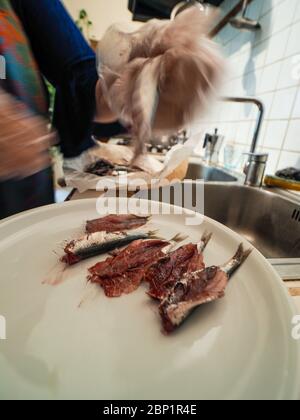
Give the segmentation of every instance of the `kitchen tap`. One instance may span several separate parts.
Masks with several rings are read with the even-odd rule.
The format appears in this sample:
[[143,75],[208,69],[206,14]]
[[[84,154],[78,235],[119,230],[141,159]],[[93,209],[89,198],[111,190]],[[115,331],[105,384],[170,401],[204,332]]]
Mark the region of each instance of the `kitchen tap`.
[[258,117],[257,117],[255,129],[251,144],[250,152],[248,154],[248,160],[245,166],[244,171],[246,175],[245,185],[249,186],[260,187],[262,183],[268,156],[267,154],[261,154],[256,152],[259,137],[263,121],[265,108],[263,103],[259,99],[250,97],[223,97],[220,101],[227,102],[244,103],[248,103],[256,105],[258,109]]
[[262,153],[261,154],[257,153],[250,153],[246,155],[250,156],[249,157],[248,161],[244,169],[244,172],[246,176],[245,183],[246,186],[254,187],[258,187],[258,188],[262,187],[268,158],[268,154]]
[[227,102],[244,103],[248,103],[256,105],[259,111],[254,134],[251,145],[250,153],[255,153],[261,129],[264,116],[265,109],[264,105],[259,99],[250,97],[223,97],[220,101]]
[[246,16],[249,4],[250,4],[250,0],[244,0],[243,3],[242,11],[242,15],[239,17],[235,17],[230,20],[230,24],[235,28],[241,30],[256,31],[261,29],[261,26],[259,22],[254,20],[247,17]]
[[203,5],[201,0],[184,0],[176,4],[171,13],[170,19],[173,20],[175,19],[177,15],[185,10],[190,7],[195,5],[202,8],[204,11],[204,5]]

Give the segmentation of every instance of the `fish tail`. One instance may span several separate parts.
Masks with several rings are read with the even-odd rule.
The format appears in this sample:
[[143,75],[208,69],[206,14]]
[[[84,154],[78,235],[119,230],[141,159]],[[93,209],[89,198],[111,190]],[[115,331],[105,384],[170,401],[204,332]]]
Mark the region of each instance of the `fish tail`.
[[[176,234],[174,237],[167,241],[169,242],[173,242],[178,243],[182,242],[187,239],[187,236],[185,236],[181,234]],[[154,231],[149,231],[147,234],[147,236],[151,239],[166,240],[163,237],[158,235],[158,230]]]
[[189,237],[187,236],[179,233],[177,234],[172,238],[171,237],[170,242],[172,242],[179,243],[184,241]]
[[232,276],[235,271],[244,263],[251,253],[252,253],[253,249],[249,249],[245,250],[244,247],[243,243],[241,243],[238,248],[237,251],[230,261],[221,268],[227,273],[229,277]]
[[252,249],[244,250],[244,246],[243,243],[241,243],[234,257],[233,258],[241,264],[245,261],[252,252]]
[[156,239],[160,240],[160,239],[162,240],[163,238],[159,236],[158,235],[158,230],[154,230],[156,231],[151,231],[147,232],[147,237],[150,239]]
[[201,241],[199,244],[199,252],[203,252],[205,250],[213,235],[211,232],[208,232],[206,230],[202,236]]

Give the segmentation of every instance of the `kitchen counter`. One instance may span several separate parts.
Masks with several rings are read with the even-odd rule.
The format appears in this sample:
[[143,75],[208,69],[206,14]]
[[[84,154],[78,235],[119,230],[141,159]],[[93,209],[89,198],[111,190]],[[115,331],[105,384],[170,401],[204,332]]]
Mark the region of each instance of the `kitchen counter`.
[[300,279],[299,281],[289,282],[287,282],[285,283],[288,288],[290,293],[293,298],[293,300],[298,310],[299,316],[300,314]]
[[77,190],[73,190],[69,195],[68,197],[68,201],[73,201],[83,199],[90,199],[95,198],[95,199],[99,198],[102,194],[102,193],[96,191],[90,190],[83,193],[81,193]]
[[[299,316],[300,314],[300,297],[293,297],[293,300],[296,307],[298,311]],[[300,289],[300,288],[298,289],[299,291]]]

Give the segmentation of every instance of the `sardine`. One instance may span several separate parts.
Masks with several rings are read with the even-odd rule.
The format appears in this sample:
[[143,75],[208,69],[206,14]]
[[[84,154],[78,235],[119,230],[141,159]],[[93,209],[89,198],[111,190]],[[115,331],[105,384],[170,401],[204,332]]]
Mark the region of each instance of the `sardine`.
[[198,244],[191,243],[183,246],[171,252],[168,252],[167,255],[159,260],[149,268],[145,274],[145,281],[149,283],[149,289],[147,293],[149,296],[155,299],[162,300],[166,297],[176,282],[181,279],[184,274],[205,268],[203,253],[212,236],[212,234],[205,232]]
[[251,249],[245,251],[242,243],[233,258],[221,267],[214,266],[201,270],[186,274],[173,287],[169,294],[162,302],[159,308],[159,312],[163,323],[164,330],[169,333],[173,331],[181,325],[193,311],[194,309],[203,304],[215,301],[224,297],[227,285],[230,278],[234,273],[244,262],[248,257],[252,251]]
[[65,255],[60,260],[70,266],[76,264],[81,261],[97,256],[108,253],[116,249],[124,247],[137,240],[144,240],[154,238],[156,233],[150,232],[146,233],[140,232],[129,234],[122,232],[109,233],[101,231],[86,235],[76,240],[69,242],[64,249]]

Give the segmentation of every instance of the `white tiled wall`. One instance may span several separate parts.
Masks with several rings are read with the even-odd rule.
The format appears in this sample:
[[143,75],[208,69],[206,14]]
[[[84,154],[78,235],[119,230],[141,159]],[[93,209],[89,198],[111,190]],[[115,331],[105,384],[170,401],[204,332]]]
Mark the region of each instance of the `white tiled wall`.
[[[233,96],[255,96],[263,100],[266,108],[265,120],[259,143],[259,150],[269,153],[268,173],[273,173],[280,168],[291,166],[300,167],[300,0],[254,0],[249,7],[248,14],[250,18],[259,20],[262,26],[262,30],[258,32],[242,32],[228,25],[216,36],[216,41],[221,45],[229,63],[223,94]],[[235,104],[220,104],[215,108],[213,113],[207,117],[200,127],[211,132],[216,126],[229,142],[234,143],[242,151],[249,151],[251,139],[253,134],[256,111],[254,106]],[[222,7],[223,14],[234,6],[237,0],[225,0]]]

